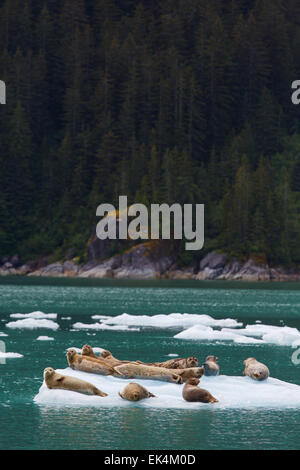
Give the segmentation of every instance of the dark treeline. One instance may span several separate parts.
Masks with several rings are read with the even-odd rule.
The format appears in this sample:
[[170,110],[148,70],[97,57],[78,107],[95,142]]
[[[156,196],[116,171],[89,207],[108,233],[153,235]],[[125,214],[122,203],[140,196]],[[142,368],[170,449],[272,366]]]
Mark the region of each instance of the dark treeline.
[[[0,255],[19,253],[26,260],[48,254],[59,259],[71,246],[81,256],[96,223],[95,210],[102,201],[117,205],[119,194],[128,195],[129,201],[148,204],[156,202],[202,203],[206,204],[205,249],[222,249],[235,257],[253,255],[274,264],[300,263],[300,141],[299,108],[291,103],[291,82],[300,78],[300,4],[298,0],[221,1],[217,0],[42,0],[1,0],[0,5],[0,77],[7,84],[7,105],[0,108],[1,167],[0,204]],[[182,261],[186,262],[196,253],[182,253]]]

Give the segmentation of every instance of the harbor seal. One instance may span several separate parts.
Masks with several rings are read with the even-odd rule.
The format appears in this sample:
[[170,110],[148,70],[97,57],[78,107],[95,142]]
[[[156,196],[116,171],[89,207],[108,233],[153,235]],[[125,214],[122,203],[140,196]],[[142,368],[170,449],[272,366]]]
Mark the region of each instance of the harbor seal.
[[126,360],[120,360],[114,357],[110,351],[106,350],[105,350],[101,352],[100,357],[103,359],[113,367],[123,364],[132,363],[130,362],[136,363],[140,363],[138,360],[138,362]]
[[119,391],[118,393],[120,397],[126,400],[133,401],[138,401],[146,398],[155,397],[155,395],[151,393],[145,388],[137,383],[131,382],[125,387],[121,393]]
[[113,365],[108,361],[100,356],[98,356],[94,353],[93,348],[89,345],[84,345],[81,351],[81,356],[88,359],[89,360],[93,359],[92,360],[109,367],[113,367]]
[[180,384],[184,383],[182,377],[168,369],[164,368],[157,367],[138,364],[130,363],[126,363],[113,368],[125,378],[134,378],[155,380],[159,380],[171,382]]
[[215,403],[219,401],[214,397],[206,390],[199,387],[198,386],[200,380],[196,378],[189,378],[183,388],[182,395],[184,399],[185,400],[189,402],[196,402],[211,403]]
[[198,360],[196,357],[192,356],[191,357],[185,358],[181,358],[171,359],[167,361],[163,362],[159,362],[153,363],[154,366],[163,367],[170,369],[185,369],[189,368],[198,367]]
[[187,381],[190,378],[200,378],[203,376],[204,372],[204,368],[202,367],[194,367],[192,368],[181,369],[177,369],[176,368],[175,373],[181,377],[182,377],[183,381]]
[[87,356],[91,357],[95,359],[100,359],[100,356],[98,356],[94,353],[93,348],[89,345],[87,344],[83,346],[81,351],[81,355]]
[[99,360],[99,361],[93,358],[86,356],[82,356],[73,349],[69,349],[67,352],[67,359],[70,366],[73,369],[86,372],[99,374],[104,375],[115,375],[116,373],[114,369],[111,365],[107,364],[103,361]]
[[204,363],[202,364],[204,368],[204,375],[207,376],[214,376],[219,375],[220,367],[217,363],[218,359],[218,357],[214,356],[207,356]]
[[103,397],[107,396],[107,394],[103,392],[96,387],[92,384],[88,382],[75,377],[67,376],[59,374],[51,367],[47,367],[44,371],[44,378],[46,385],[49,389],[60,389],[72,391],[88,395],[95,395]]
[[260,381],[265,380],[269,377],[269,370],[267,366],[259,362],[254,358],[249,358],[245,360],[244,359],[245,369],[242,375],[246,375],[252,378],[252,379]]

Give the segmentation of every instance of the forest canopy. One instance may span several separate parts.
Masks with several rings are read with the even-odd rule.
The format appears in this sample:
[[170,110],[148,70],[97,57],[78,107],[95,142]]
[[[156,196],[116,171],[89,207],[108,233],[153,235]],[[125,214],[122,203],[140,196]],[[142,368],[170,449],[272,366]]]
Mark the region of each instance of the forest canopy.
[[[205,250],[218,249],[238,258],[252,255],[271,264],[300,264],[300,108],[291,103],[291,83],[300,77],[300,3],[296,0],[219,1],[215,0],[45,0],[38,2],[27,0],[1,0],[0,5],[0,77],[7,85],[7,104],[0,107],[1,171],[0,200],[0,256],[19,254],[24,261],[51,254],[55,260],[63,257],[70,246],[84,260],[87,242],[97,223],[96,206],[106,202],[117,205],[119,195],[127,195],[130,203],[205,203]],[[182,262],[189,262],[189,255],[182,253]]]

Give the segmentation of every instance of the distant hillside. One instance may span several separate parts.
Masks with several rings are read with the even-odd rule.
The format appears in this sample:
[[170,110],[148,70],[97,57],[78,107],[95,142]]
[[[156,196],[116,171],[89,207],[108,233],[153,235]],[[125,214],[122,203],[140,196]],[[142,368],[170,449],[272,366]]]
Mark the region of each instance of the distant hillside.
[[[23,262],[49,255],[53,261],[64,258],[69,249],[84,263],[87,256],[87,243],[96,225],[96,207],[105,201],[117,205],[118,195],[127,194],[130,203],[141,202],[148,205],[156,202],[205,203],[205,251],[220,249],[230,256],[247,259],[250,254],[268,265],[300,265],[300,107],[291,103],[291,82],[300,78],[300,3],[295,0],[220,1],[214,0],[122,0],[45,0],[41,2],[26,0],[1,0],[0,5],[0,78],[7,84],[7,104],[0,107],[0,173],[0,258],[17,254]],[[189,265],[196,254],[180,250],[180,263]]]

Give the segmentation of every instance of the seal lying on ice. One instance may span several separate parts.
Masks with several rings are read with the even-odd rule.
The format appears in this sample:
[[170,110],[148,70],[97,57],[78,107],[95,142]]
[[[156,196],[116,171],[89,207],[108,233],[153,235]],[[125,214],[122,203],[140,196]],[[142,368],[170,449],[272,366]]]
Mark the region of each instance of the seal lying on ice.
[[144,379],[159,380],[171,382],[180,384],[184,383],[182,377],[174,373],[169,369],[132,363],[127,363],[115,367],[114,369],[125,378],[137,378]]
[[189,402],[196,402],[211,403],[215,403],[219,401],[215,398],[206,390],[198,387],[200,380],[196,378],[191,378],[189,379],[188,379],[184,387],[183,388],[182,395],[184,399],[185,400]]
[[76,377],[67,376],[59,374],[51,367],[47,367],[44,371],[44,378],[46,385],[49,389],[60,389],[78,392],[83,394],[90,395],[95,395],[103,397],[107,396],[107,394],[103,392],[96,387],[92,384],[86,381],[80,379]]
[[155,397],[155,395],[151,393],[145,388],[137,383],[131,382],[124,388],[122,392],[119,392],[119,396],[124,399],[126,400],[133,401],[138,401],[146,398]]
[[259,362],[254,358],[249,358],[245,360],[244,359],[245,369],[242,375],[246,375],[252,378],[252,379],[260,381],[265,380],[269,377],[269,370],[267,366]]

